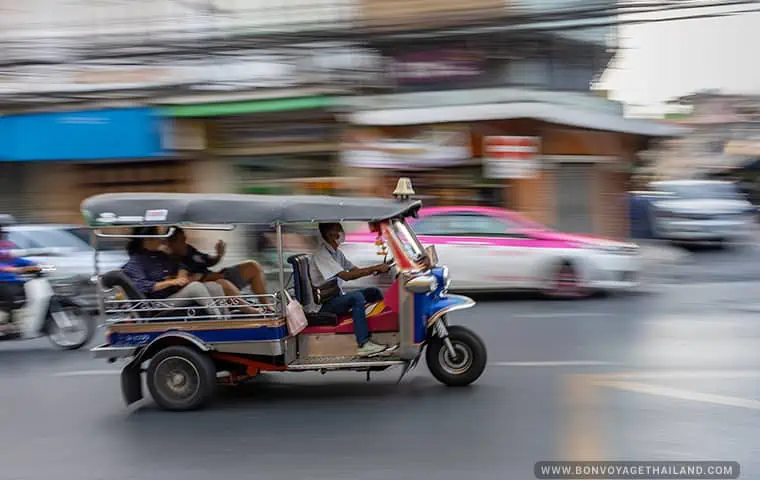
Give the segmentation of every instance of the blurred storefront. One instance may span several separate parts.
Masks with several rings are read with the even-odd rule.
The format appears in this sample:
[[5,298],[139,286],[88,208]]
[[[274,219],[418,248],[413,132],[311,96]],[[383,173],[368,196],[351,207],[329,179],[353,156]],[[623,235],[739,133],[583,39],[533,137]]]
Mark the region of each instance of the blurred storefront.
[[[348,179],[335,177],[338,163],[339,128],[331,109],[333,97],[326,95],[312,95],[299,97],[254,99],[236,102],[224,101],[228,96],[220,95],[217,103],[173,105],[160,108],[166,122],[164,145],[174,153],[175,157],[188,165],[191,184],[188,191],[203,193],[292,194],[329,194],[342,193],[355,185]],[[266,250],[266,231],[255,228],[240,228],[232,232],[197,234],[191,239],[200,249],[211,249],[218,238],[223,237],[229,244],[228,257],[241,259],[254,255],[261,260],[262,250]]]
[[0,190],[0,208],[27,220],[80,223],[79,206],[83,199],[93,194],[109,192],[155,190],[162,191],[183,191],[186,187],[186,176],[183,165],[166,157],[161,146],[160,119],[151,108],[124,108],[120,109],[12,115],[0,118],[0,160],[14,164],[3,167],[3,171],[12,173],[2,180],[8,187]]
[[483,177],[479,159],[473,152],[473,136],[469,126],[461,124],[419,125],[399,127],[367,127],[349,128],[344,132],[342,148],[343,175],[359,176],[367,179],[362,184],[365,194],[387,196],[393,191],[399,174],[414,177],[414,186],[419,196],[424,197],[429,205],[474,204],[494,203],[494,198],[500,198],[501,182],[491,182]]
[[427,204],[494,204],[522,212],[536,220],[566,231],[625,237],[628,231],[625,197],[638,152],[646,148],[649,138],[676,135],[679,129],[653,122],[625,119],[617,104],[590,94],[524,91],[516,89],[473,89],[462,91],[410,93],[362,99],[363,103],[351,117],[352,126],[344,137],[343,162],[346,168],[362,167],[368,176],[375,179],[373,193],[389,194],[399,173],[412,177],[418,193],[427,198]]
[[[200,191],[220,191],[250,193],[287,193],[291,191],[331,191],[336,186],[324,180],[334,176],[338,146],[338,127],[330,109],[331,97],[327,96],[301,97],[199,105],[168,106],[161,111],[168,117],[171,140],[167,144],[178,156],[193,163]],[[218,172],[209,177],[209,168]]]

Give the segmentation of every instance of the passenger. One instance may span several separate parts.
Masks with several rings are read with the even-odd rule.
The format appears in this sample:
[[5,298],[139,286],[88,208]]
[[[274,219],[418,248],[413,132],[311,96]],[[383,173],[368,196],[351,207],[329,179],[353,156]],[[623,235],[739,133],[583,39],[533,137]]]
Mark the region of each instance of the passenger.
[[371,341],[364,307],[367,303],[377,302],[383,299],[383,294],[379,289],[373,287],[349,293],[344,292],[342,286],[344,282],[358,279],[378,273],[386,273],[390,267],[383,263],[371,267],[359,268],[349,261],[339,248],[344,240],[344,232],[342,226],[338,223],[319,224],[320,238],[320,243],[312,258],[311,279],[313,285],[318,286],[337,277],[341,294],[330,299],[322,306],[320,311],[340,315],[351,312],[358,349],[359,356],[374,356],[389,350],[389,346],[377,344]]
[[[184,307],[197,303],[206,308],[211,315],[222,318],[222,312],[211,301],[208,297],[220,297],[224,295],[221,287],[213,284],[204,284],[190,279],[187,267],[180,265],[167,253],[161,250],[162,246],[162,238],[131,238],[127,246],[129,261],[123,266],[123,272],[134,282],[136,289],[151,299],[162,299],[171,300],[170,304],[179,307]],[[138,227],[133,231],[133,235],[158,235],[158,229],[154,227]]]
[[[264,303],[267,309],[271,310],[271,299],[267,296],[266,285],[262,268],[257,262],[249,261],[213,273],[209,268],[219,264],[226,251],[226,244],[221,240],[216,243],[216,255],[212,256],[201,252],[187,242],[183,229],[175,226],[175,231],[169,239],[168,244],[171,254],[177,257],[181,263],[187,267],[192,280],[207,282],[215,282],[221,286],[226,296],[231,297],[240,297],[242,289],[249,287],[254,295],[258,296],[259,301]],[[259,311],[247,306],[242,308],[248,313],[260,313]]]
[[0,312],[5,312],[8,316],[7,322],[3,326],[5,335],[17,333],[18,325],[15,321],[14,312],[26,304],[25,281],[21,274],[38,272],[41,268],[34,263],[23,258],[13,256],[11,250],[14,245],[6,240],[6,233],[0,224]]

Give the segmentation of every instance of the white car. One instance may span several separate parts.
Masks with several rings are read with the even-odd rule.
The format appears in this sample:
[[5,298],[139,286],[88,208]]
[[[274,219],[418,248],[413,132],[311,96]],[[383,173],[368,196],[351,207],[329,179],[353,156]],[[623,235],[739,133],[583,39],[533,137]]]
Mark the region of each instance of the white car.
[[[53,282],[62,277],[72,280],[74,285],[78,287],[78,294],[82,302],[88,305],[96,305],[95,289],[90,280],[95,275],[94,250],[82,237],[79,227],[68,225],[44,224],[18,224],[4,227],[8,240],[15,245],[14,255],[24,257],[39,264],[52,265],[56,268],[51,280]],[[124,251],[109,250],[99,252],[98,264],[100,273],[121,268],[129,259]]]
[[[639,249],[637,245],[600,238],[554,231],[508,210],[479,207],[445,207],[421,209],[418,219],[409,220],[411,225],[423,245],[435,245],[441,264],[450,268],[453,290],[471,291],[537,290],[559,298],[581,297],[600,290],[630,289],[639,285],[640,261]],[[368,265],[383,260],[377,254],[376,235],[365,231],[347,234],[344,252],[356,265]],[[357,285],[364,286],[377,280],[369,279]]]
[[756,227],[755,210],[733,183],[713,180],[675,180],[652,182],[649,188],[658,193],[652,201],[651,220],[654,235],[659,238],[676,242],[710,242],[731,243],[746,240],[754,231]]

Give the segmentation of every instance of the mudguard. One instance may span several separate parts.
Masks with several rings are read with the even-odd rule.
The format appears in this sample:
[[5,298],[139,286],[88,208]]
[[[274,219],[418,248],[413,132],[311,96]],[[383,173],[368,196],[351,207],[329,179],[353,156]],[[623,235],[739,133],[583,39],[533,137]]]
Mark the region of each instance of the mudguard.
[[139,357],[134,359],[122,369],[121,376],[122,395],[127,406],[128,406],[143,399],[141,371],[141,365],[142,363]]
[[475,301],[468,297],[457,295],[449,295],[451,294],[434,299],[429,305],[427,315],[427,326],[430,326],[444,315],[454,311],[462,310],[471,308],[475,305]]

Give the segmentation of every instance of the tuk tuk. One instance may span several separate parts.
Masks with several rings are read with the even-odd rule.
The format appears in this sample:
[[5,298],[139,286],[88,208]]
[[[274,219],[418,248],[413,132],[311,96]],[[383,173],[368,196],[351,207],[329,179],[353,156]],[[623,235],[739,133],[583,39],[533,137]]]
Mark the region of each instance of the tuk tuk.
[[[353,371],[370,373],[401,366],[400,381],[418,362],[424,352],[428,369],[436,379],[447,386],[467,386],[483,374],[487,360],[485,342],[467,327],[449,324],[448,314],[475,306],[470,298],[449,294],[449,268],[439,265],[434,247],[423,248],[405,219],[416,215],[422,204],[404,197],[389,199],[312,196],[281,196],[234,194],[196,194],[124,193],[97,195],[82,202],[82,212],[93,232],[97,268],[97,238],[130,237],[123,227],[159,226],[159,233],[153,236],[169,237],[174,229],[230,230],[239,225],[268,225],[276,232],[280,264],[277,291],[265,297],[243,294],[238,297],[215,297],[184,307],[142,296],[134,289],[111,280],[116,272],[98,273],[101,314],[106,331],[104,344],[92,349],[95,357],[114,362],[118,359],[128,359],[121,373],[121,391],[127,406],[143,399],[142,373],[151,395],[160,408],[177,411],[197,409],[209,404],[219,384],[235,385],[252,379],[262,372],[304,372]],[[305,325],[295,330],[289,327],[288,317],[295,302],[303,306],[319,304],[319,287],[311,284],[309,251],[283,258],[283,226],[327,222],[359,222],[366,222],[377,235],[378,252],[388,256],[394,280],[381,301],[366,306],[366,317],[373,340],[397,347],[390,353],[372,357],[358,357],[350,312],[342,317],[318,311],[304,311]],[[241,312],[240,304],[256,307],[265,301],[275,306],[256,313]],[[223,308],[228,312],[223,318],[209,314],[208,304]],[[286,280],[285,263],[293,267]]]

